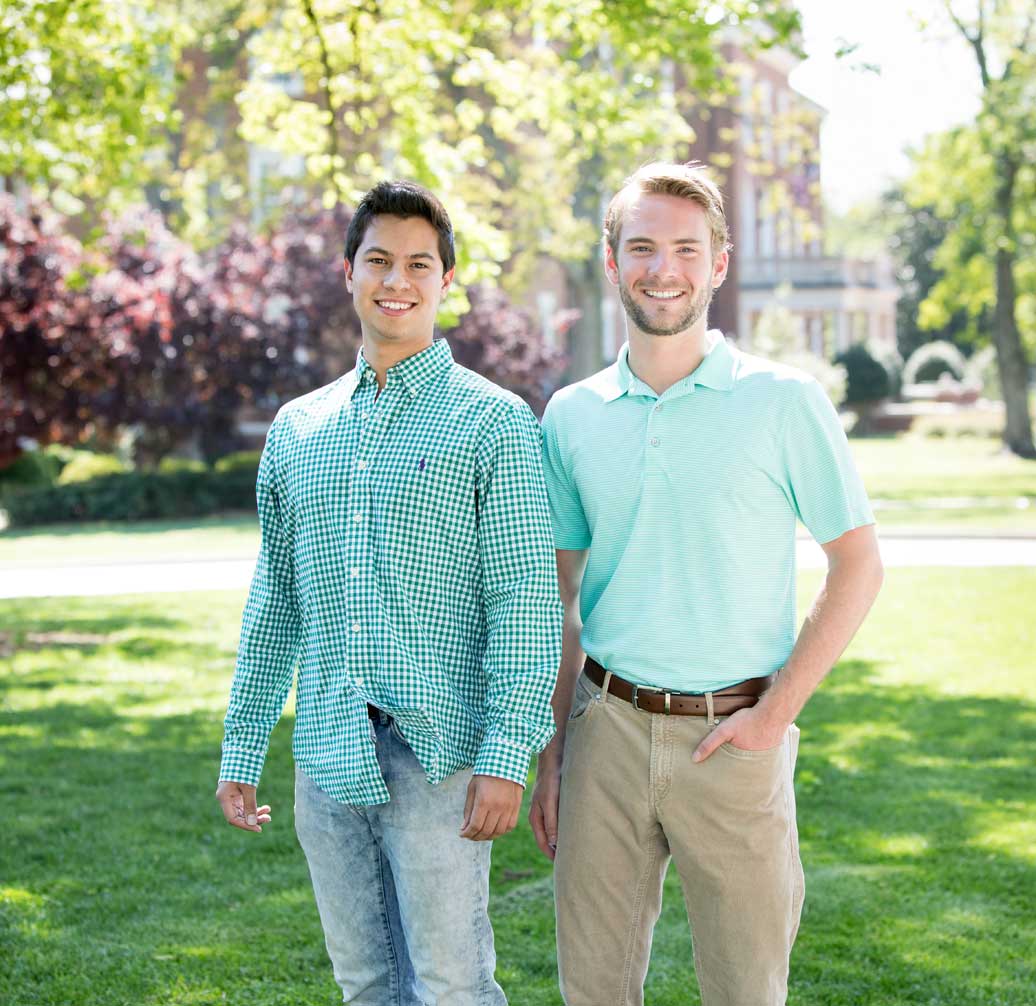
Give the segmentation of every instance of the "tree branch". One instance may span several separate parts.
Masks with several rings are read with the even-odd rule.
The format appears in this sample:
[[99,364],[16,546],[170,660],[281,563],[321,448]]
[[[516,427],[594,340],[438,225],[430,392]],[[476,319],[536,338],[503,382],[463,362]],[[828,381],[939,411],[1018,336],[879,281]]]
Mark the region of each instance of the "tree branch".
[[322,29],[311,0],[302,0],[302,7],[312,29],[320,51],[321,64],[323,69],[323,85],[322,92],[326,108],[330,116],[327,139],[327,153],[329,158],[328,177],[332,187],[339,201],[343,200],[344,195],[336,179],[336,165],[341,159],[336,126],[337,118],[337,110],[334,104],[331,86],[332,73],[328,48]]
[[980,2],[978,9],[978,17],[979,21],[977,30],[974,35],[968,31],[967,27],[954,11],[952,7],[952,0],[944,0],[944,6],[949,16],[963,37],[971,46],[975,53],[984,90],[988,89],[990,82],[984,44],[984,3]]

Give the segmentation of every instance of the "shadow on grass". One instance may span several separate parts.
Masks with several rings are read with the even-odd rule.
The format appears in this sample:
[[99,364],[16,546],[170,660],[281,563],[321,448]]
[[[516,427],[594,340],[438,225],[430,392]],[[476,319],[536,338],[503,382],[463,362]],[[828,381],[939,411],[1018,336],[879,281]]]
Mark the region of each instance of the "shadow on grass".
[[[274,806],[274,823],[259,837],[225,827],[213,798],[223,710],[159,716],[119,711],[148,698],[131,682],[133,695],[0,713],[0,794],[7,809],[0,861],[0,989],[4,1001],[93,1006],[226,1002],[264,1006],[337,1002],[304,863],[293,837],[289,718],[275,732],[259,797]],[[842,664],[805,710],[799,768],[799,816],[808,881],[807,912],[793,960],[791,1001],[808,1006],[879,1004],[992,1006],[1036,1002],[1031,943],[1032,852],[1024,842],[1036,792],[1031,756],[1036,704],[875,684],[873,664]],[[549,864],[536,851],[525,822],[494,850],[494,914],[502,979],[514,1006],[556,1005]],[[686,920],[671,878],[646,995],[653,1006],[682,1006],[696,1001]]]

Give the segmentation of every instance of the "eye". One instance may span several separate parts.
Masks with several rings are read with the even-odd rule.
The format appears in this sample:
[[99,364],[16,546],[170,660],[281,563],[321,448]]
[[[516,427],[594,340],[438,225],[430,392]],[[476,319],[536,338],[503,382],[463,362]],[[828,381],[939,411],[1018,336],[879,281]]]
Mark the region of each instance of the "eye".
[[428,268],[427,264],[423,262],[414,262],[412,264],[413,268],[423,270],[427,270]]
[[367,263],[373,265],[382,265],[387,263],[387,260],[382,257],[378,256],[372,256],[366,259]]
[[696,254],[697,250],[696,246],[681,246],[678,250],[680,254],[691,255]]
[[651,246],[640,244],[639,245],[631,246],[630,251],[635,254],[646,253],[650,253],[651,249]]

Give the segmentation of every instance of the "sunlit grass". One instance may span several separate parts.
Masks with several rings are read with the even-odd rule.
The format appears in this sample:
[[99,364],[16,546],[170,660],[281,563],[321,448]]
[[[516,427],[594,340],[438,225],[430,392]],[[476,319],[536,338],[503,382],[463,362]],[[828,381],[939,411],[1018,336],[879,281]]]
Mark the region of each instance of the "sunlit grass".
[[[179,1006],[226,1003],[247,1006],[332,1006],[340,1001],[326,958],[305,864],[293,835],[289,711],[274,736],[261,794],[275,808],[275,821],[260,837],[227,829],[212,798],[225,700],[243,595],[224,593],[164,597],[0,602],[0,649],[12,650],[0,674],[0,801],[4,809],[0,862],[0,1002],[14,1006]],[[1034,670],[1036,570],[890,570],[883,595],[856,642],[799,719],[803,734],[797,777],[800,827],[808,890],[804,921],[793,959],[790,1002],[807,1006],[1022,1006],[1036,1001],[1032,899],[1036,810]],[[550,871],[524,823],[495,847],[492,884],[500,979],[514,1006],[557,1006]],[[651,1006],[686,1006],[697,1002],[686,917],[675,876],[669,876],[647,990]],[[818,581],[812,574],[801,587],[804,602]]]

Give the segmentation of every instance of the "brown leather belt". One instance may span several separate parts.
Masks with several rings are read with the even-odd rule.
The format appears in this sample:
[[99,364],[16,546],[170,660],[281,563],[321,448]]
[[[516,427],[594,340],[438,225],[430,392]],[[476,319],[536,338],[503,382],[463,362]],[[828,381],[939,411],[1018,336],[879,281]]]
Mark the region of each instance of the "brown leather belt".
[[[612,673],[609,683],[608,693],[628,702],[638,709],[646,712],[677,715],[703,716],[709,714],[705,694],[683,693],[634,684]],[[775,673],[764,677],[751,678],[724,689],[712,692],[714,715],[725,716],[742,709],[754,706],[762,694],[772,685],[776,678]],[[606,673],[605,668],[588,656],[584,666],[584,674],[597,685],[603,687]]]

